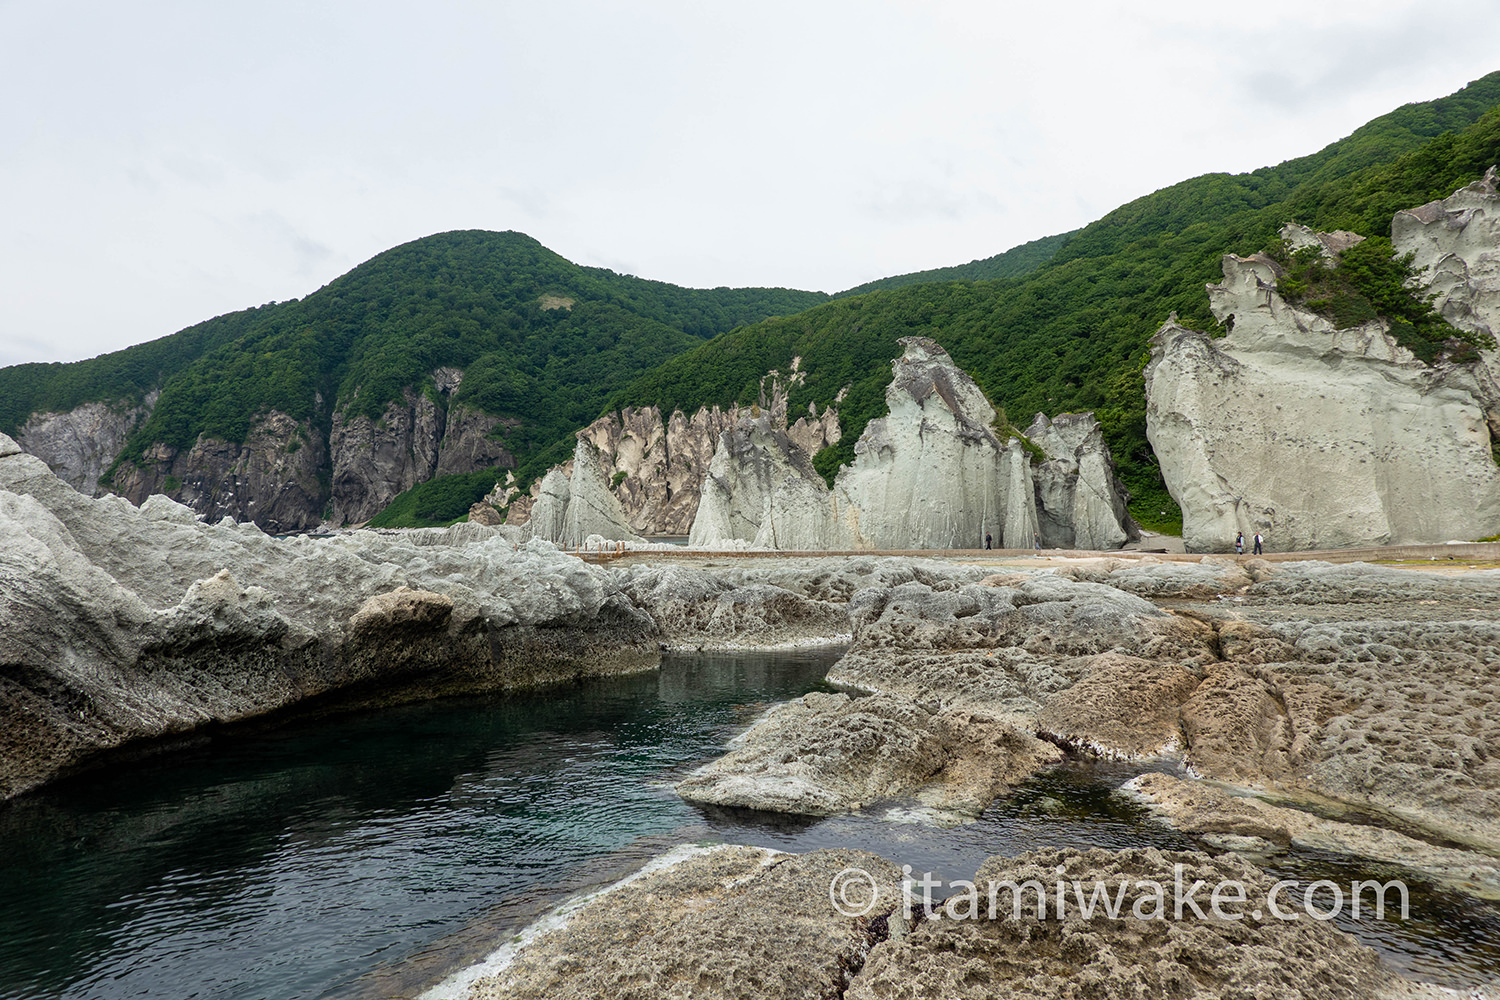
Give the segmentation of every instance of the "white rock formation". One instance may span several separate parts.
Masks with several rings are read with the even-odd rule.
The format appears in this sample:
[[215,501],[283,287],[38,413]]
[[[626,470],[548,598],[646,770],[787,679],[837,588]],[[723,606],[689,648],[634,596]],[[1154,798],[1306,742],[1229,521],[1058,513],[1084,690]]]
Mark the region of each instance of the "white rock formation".
[[581,438],[590,442],[599,452],[600,464],[624,512],[631,530],[642,535],[679,535],[689,533],[698,509],[700,494],[721,434],[748,419],[764,419],[766,428],[784,432],[789,444],[809,460],[821,449],[840,440],[841,433],[837,411],[831,407],[820,412],[811,404],[806,415],[788,421],[788,393],[805,378],[796,358],[788,376],[774,370],[762,378],[758,404],[750,407],[700,408],[690,417],[676,410],[666,419],[657,407],[629,408],[605,415],[578,433]]
[[1446,199],[1397,213],[1392,222],[1392,242],[1398,254],[1413,253],[1415,267],[1425,269],[1421,280],[1436,297],[1434,305],[1453,326],[1469,332],[1500,334],[1500,193],[1496,167],[1491,167],[1481,180],[1461,189]]
[[596,448],[580,434],[570,465],[572,474],[563,466],[553,468],[543,477],[537,497],[525,526],[531,537],[555,542],[567,548],[577,548],[596,535],[601,540],[641,541],[630,529],[620,503],[611,490]]
[[1026,432],[1027,438],[1042,449],[1048,459],[1034,469],[1041,543],[1045,547],[1092,550],[1118,548],[1140,536],[1127,510],[1128,499],[1114,474],[1114,464],[1098,422],[1092,413],[1061,414],[1052,421],[1039,412]]
[[[690,539],[695,546],[742,542],[778,549],[941,549],[982,547],[988,532],[998,547],[1031,548],[1040,529],[1032,460],[1024,443],[1015,437],[1002,442],[993,426],[996,413],[974,381],[932,339],[903,338],[904,355],[893,362],[893,377],[886,394],[889,415],[869,422],[855,447],[855,461],[840,472],[831,491],[813,469],[805,452],[774,417],[745,418],[721,435]],[[1060,464],[1048,473],[1066,487],[1065,511],[1057,514],[1072,545],[1075,510],[1085,516],[1080,539],[1104,546],[1121,546],[1133,530],[1098,427],[1089,416],[1065,419],[1062,430],[1049,435]],[[1063,544],[1060,530],[1050,544]]]
[[1184,544],[1189,551],[1228,551],[1238,533],[1264,532],[1272,549],[1295,550],[1483,537],[1500,531],[1500,472],[1492,455],[1478,366],[1426,366],[1393,341],[1379,322],[1339,331],[1327,320],[1287,304],[1275,290],[1276,264],[1265,257],[1224,257],[1224,282],[1207,288],[1215,317],[1231,323],[1231,332],[1221,340],[1182,327],[1171,318],[1154,337],[1146,373],[1148,434],[1169,490],[1184,510]]

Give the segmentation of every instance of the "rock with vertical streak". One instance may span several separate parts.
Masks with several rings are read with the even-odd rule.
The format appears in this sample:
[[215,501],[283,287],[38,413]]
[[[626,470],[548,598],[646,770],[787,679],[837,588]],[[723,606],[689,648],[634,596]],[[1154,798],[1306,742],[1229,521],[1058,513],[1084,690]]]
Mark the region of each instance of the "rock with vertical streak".
[[[903,338],[904,355],[893,363],[893,378],[887,390],[888,415],[869,422],[855,448],[855,461],[840,472],[831,490],[813,469],[806,452],[775,415],[745,419],[721,435],[691,537],[692,545],[710,545],[737,542],[778,549],[838,549],[979,548],[987,532],[1004,547],[1031,548],[1039,527],[1037,492],[1028,446],[1018,438],[997,434],[995,411],[973,380],[956,366],[943,348],[929,338]],[[1116,548],[1129,538],[1123,497],[1096,422],[1085,425],[1081,418],[1076,423],[1094,428],[1093,437],[1084,432],[1070,454],[1072,483],[1085,468],[1089,485],[1119,500],[1119,519],[1107,530],[1114,507],[1087,502],[1073,512],[1073,491],[1064,515],[1071,541],[1073,516],[1085,517],[1083,537]]]
[[561,536],[554,540],[566,547],[582,546],[588,538],[596,535],[608,540],[641,541],[630,529],[621,506],[612,492],[600,462],[598,450],[580,437],[575,448],[573,474],[569,483],[569,498],[564,512]]
[[1039,412],[1026,432],[1027,438],[1043,450],[1048,459],[1035,469],[1035,475],[1040,541],[1044,547],[1103,549],[1118,548],[1139,537],[1139,531],[1127,511],[1128,494],[1116,477],[1114,463],[1099,424],[1093,413],[1064,413],[1051,420]]
[[[1276,289],[1278,265],[1267,257],[1224,257],[1224,282],[1208,287],[1211,309],[1232,328],[1223,339],[1186,329],[1170,318],[1154,337],[1147,372],[1147,431],[1168,488],[1184,511],[1184,543],[1189,551],[1229,551],[1237,533],[1263,532],[1274,549],[1288,550],[1474,539],[1500,533],[1500,471],[1492,450],[1500,435],[1500,390],[1496,390],[1491,352],[1469,362],[1424,364],[1398,343],[1379,319],[1347,330],[1285,301]],[[1500,249],[1500,228],[1484,222],[1485,210],[1500,212],[1492,178],[1443,201],[1397,216],[1397,243],[1430,262],[1443,291],[1442,309],[1473,332],[1500,327],[1500,295],[1489,287]]]

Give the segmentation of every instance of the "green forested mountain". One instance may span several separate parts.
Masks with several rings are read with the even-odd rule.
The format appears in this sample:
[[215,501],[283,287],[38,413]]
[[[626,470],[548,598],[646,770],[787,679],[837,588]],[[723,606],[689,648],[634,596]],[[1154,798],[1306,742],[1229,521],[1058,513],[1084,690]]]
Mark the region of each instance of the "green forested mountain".
[[1019,277],[1037,270],[1052,259],[1060,247],[1079,231],[1075,231],[1046,237],[1026,243],[994,256],[965,264],[921,271],[879,279],[856,286],[840,294],[841,297],[915,284],[935,282],[993,280]]
[[[0,368],[0,430],[13,434],[29,414],[97,401],[129,401],[162,390],[151,417],[132,434],[119,462],[139,462],[155,442],[186,450],[200,435],[241,442],[257,416],[274,408],[327,433],[334,412],[378,418],[406,387],[431,392],[433,369],[452,365],[466,374],[452,400],[507,420],[498,429],[526,481],[572,449],[572,431],[617,406],[657,404],[666,411],[753,401],[764,373],[800,355],[807,382],[794,390],[792,407],[828,406],[842,389],[843,441],[815,461],[826,476],[847,460],[866,421],[884,412],[883,393],[899,337],[917,333],[938,339],[1018,426],[1037,411],[1096,410],[1144,521],[1164,526],[1156,512],[1175,509],[1160,482],[1144,432],[1143,370],[1149,336],[1174,309],[1189,326],[1212,327],[1203,283],[1219,280],[1221,254],[1271,248],[1284,221],[1384,237],[1394,211],[1447,195],[1500,158],[1500,72],[1445,99],[1401,107],[1312,155],[1243,174],[1205,174],[1128,203],[1081,230],[1039,240],[984,260],[870,282],[838,297],[781,289],[687,289],[573,264],[522,234],[469,231],[440,234],[393,248],[304,298],[221,316],[157,341],[80,363]],[[1337,313],[1353,317],[1390,304],[1389,293],[1310,275],[1307,295],[1340,296]],[[433,486],[400,502],[430,521],[484,485],[482,476]],[[1432,352],[1437,334],[1418,309],[1409,316],[1414,346]],[[1389,285],[1394,271],[1364,270]]]
[[421,390],[436,366],[462,367],[466,377],[455,398],[491,414],[516,418],[508,446],[525,456],[593,418],[609,394],[648,369],[718,333],[771,315],[796,313],[829,297],[821,293],[776,289],[690,289],[573,264],[524,234],[468,231],[431,235],[383,253],[303,299],[229,314],[150,343],[74,364],[26,365],[0,370],[0,428],[12,434],[32,411],[69,409],[86,401],[137,399],[153,388],[162,388],[155,410],[128,442],[120,460],[135,461],[155,442],[188,448],[200,433],[231,442],[242,442],[256,415],[273,409],[326,426],[333,409],[376,417],[409,385]]
[[1158,512],[1176,510],[1163,487],[1146,438],[1142,370],[1148,358],[1147,340],[1171,311],[1200,330],[1213,328],[1203,284],[1219,280],[1222,254],[1255,252],[1271,245],[1280,226],[1291,219],[1324,230],[1345,228],[1371,236],[1387,236],[1393,212],[1439,198],[1476,179],[1500,156],[1500,75],[1496,72],[1446,99],[1403,107],[1310,156],[1240,175],[1214,174],[1188,180],[1130,203],[1067,238],[1049,262],[1029,274],[1008,280],[917,284],[834,301],[803,313],[736,330],[673,359],[612,397],[612,405],[660,404],[683,408],[753,400],[760,375],[800,354],[807,381],[790,399],[794,416],[810,401],[825,408],[844,385],[851,389],[842,409],[845,438],[815,462],[826,475],[852,458],[852,446],[867,420],[884,413],[883,391],[900,336],[919,334],[936,338],[1016,424],[1026,424],[1034,412],[1097,410],[1143,522],[1170,528]]

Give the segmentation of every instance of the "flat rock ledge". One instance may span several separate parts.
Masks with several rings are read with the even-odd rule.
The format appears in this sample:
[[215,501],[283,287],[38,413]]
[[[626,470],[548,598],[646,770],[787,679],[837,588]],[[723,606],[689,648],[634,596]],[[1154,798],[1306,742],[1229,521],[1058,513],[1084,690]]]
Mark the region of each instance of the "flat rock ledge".
[[[1040,1000],[1136,1000],[1147,997],[1362,1000],[1444,994],[1402,979],[1383,965],[1376,953],[1324,921],[1282,921],[1250,912],[1269,892],[1274,880],[1241,858],[1140,849],[1047,850],[985,861],[974,878],[975,892],[958,889],[928,920],[919,900],[904,903],[900,869],[872,854],[841,849],[790,856],[748,847],[722,847],[628,881],[580,907],[566,924],[526,939],[494,974],[476,980],[461,995],[467,1000],[610,997],[625,1000],[748,998],[1036,998]],[[1073,905],[1059,918],[1050,887],[1044,910],[1031,889],[1010,890],[1033,880],[1046,887],[1078,880],[1092,890],[1096,882],[1121,903],[1115,918],[1098,909],[1087,919]],[[1201,919],[1189,908],[1173,920],[1175,881],[1243,885],[1247,903],[1224,908],[1244,919],[1222,920],[1203,902]],[[997,885],[995,914],[989,914],[988,885]],[[833,907],[836,897],[858,916],[843,915]]]
[[689,801],[711,805],[821,816],[853,811],[873,803],[914,797],[935,810],[959,816],[976,816],[994,799],[1039,769],[1062,759],[1059,749],[992,716],[960,708],[943,708],[898,695],[851,696],[816,692],[778,706],[740,739],[735,749],[676,784],[677,793]]
[[1201,835],[1210,845],[1260,858],[1293,848],[1352,855],[1419,870],[1453,889],[1483,899],[1500,900],[1500,858],[1480,853],[1439,846],[1384,828],[1331,820],[1299,809],[1278,806],[1201,781],[1179,779],[1166,774],[1150,773],[1131,779],[1120,788],[1119,795],[1146,806],[1158,820],[1183,832]]

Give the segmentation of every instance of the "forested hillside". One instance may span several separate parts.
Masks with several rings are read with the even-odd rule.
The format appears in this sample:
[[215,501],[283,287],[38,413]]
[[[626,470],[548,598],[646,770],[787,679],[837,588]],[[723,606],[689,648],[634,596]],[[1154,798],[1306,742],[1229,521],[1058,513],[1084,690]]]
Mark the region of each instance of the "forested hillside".
[[1041,238],[1013,248],[1000,254],[961,265],[932,269],[878,279],[849,289],[839,296],[856,295],[871,291],[896,288],[914,284],[937,282],[993,280],[1020,277],[1035,271],[1050,261],[1061,247],[1079,231],[1075,231]]
[[1500,75],[1496,72],[1446,99],[1399,108],[1313,155],[1240,175],[1213,174],[1185,181],[1122,207],[1068,238],[1048,262],[1030,274],[1009,280],[918,284],[831,302],[803,313],[735,331],[673,359],[613,396],[612,406],[660,403],[664,410],[753,400],[760,375],[800,354],[807,380],[790,399],[794,417],[810,401],[822,408],[846,385],[844,440],[815,463],[826,476],[852,457],[853,444],[867,420],[884,413],[883,391],[899,337],[918,333],[937,339],[1016,424],[1025,425],[1034,412],[1097,411],[1143,522],[1170,528],[1175,507],[1161,483],[1146,437],[1142,370],[1148,358],[1147,341],[1171,311],[1200,330],[1213,328],[1203,284],[1219,280],[1222,254],[1255,252],[1272,246],[1281,225],[1293,220],[1324,230],[1342,228],[1385,238],[1394,212],[1448,195],[1500,159]]
[[17,366],[0,372],[0,427],[12,434],[32,411],[67,410],[83,402],[134,399],[159,386],[162,395],[150,417],[133,435],[120,459],[133,462],[156,442],[187,449],[199,435],[240,443],[258,414],[275,410],[325,426],[334,408],[375,417],[408,386],[422,387],[439,365],[463,368],[466,377],[456,398],[489,413],[516,418],[508,447],[526,455],[593,418],[609,394],[642,372],[716,334],[771,315],[795,313],[828,298],[820,293],[773,289],[689,289],[572,264],[523,234],[470,231],[434,235],[387,251],[305,298],[223,316],[154,342],[75,364]]

